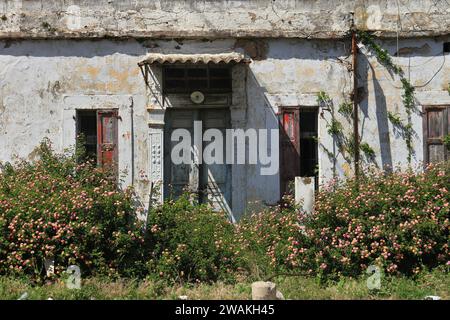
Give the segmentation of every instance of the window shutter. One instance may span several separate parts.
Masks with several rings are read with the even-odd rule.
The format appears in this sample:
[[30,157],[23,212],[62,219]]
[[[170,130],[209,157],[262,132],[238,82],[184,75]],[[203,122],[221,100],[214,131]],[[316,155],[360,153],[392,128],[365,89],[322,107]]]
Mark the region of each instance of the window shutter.
[[98,146],[97,144],[98,152],[98,164],[103,167],[108,167],[112,169],[117,173],[118,153],[118,114],[117,110],[97,110],[97,136]]
[[425,107],[425,111],[423,123],[424,137],[424,159],[427,164],[441,162],[449,159],[449,152],[447,147],[444,143],[443,139],[450,131],[449,124],[450,126],[450,113],[449,111],[450,107],[446,106],[434,106],[430,107]]
[[295,177],[300,175],[300,139],[299,116],[299,108],[282,108],[280,116],[280,163],[281,185],[281,192],[284,193],[287,191],[289,181],[292,181]]

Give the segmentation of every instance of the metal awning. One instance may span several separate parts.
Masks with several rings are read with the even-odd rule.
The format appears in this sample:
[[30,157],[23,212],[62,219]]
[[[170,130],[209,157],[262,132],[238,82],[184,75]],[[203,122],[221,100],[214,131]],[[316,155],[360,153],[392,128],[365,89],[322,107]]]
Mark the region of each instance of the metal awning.
[[139,66],[158,63],[159,64],[169,63],[170,64],[178,63],[185,64],[199,64],[197,63],[205,64],[212,63],[216,64],[223,63],[227,64],[230,63],[249,63],[252,61],[242,53],[234,52],[229,53],[207,54],[174,54],[152,53],[147,54],[147,55],[143,61],[139,62]]

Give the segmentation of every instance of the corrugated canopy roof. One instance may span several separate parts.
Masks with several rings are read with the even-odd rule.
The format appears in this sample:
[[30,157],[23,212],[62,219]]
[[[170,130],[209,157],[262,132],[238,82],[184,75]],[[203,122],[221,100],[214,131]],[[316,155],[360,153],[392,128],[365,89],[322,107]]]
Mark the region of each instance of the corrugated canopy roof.
[[149,53],[144,60],[139,63],[140,66],[147,64],[152,64],[157,63],[161,64],[168,63],[188,63],[192,64],[201,63],[205,64],[212,63],[216,64],[221,63],[248,63],[251,61],[248,57],[247,59],[244,54],[235,52],[230,53],[208,54],[171,54],[153,53]]

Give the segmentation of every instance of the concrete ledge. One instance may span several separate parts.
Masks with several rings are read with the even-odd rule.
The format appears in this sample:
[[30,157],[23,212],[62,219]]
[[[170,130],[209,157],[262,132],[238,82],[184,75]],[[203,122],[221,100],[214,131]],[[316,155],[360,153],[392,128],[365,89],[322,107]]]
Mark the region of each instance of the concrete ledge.
[[[438,3],[432,0],[411,0],[407,5],[396,5],[394,1],[387,0],[345,1],[335,2],[330,6],[330,0],[276,0],[235,0],[231,1],[219,0],[128,0],[118,1],[98,0],[94,2],[88,1],[79,1],[69,5],[65,0],[0,0],[0,39],[134,38],[244,38],[253,37],[264,38],[277,37],[314,39],[339,38],[347,37],[353,16],[358,29],[373,31],[379,36],[392,37],[411,37],[448,35],[450,31],[450,11],[443,1]],[[397,26],[401,20],[401,29]]]

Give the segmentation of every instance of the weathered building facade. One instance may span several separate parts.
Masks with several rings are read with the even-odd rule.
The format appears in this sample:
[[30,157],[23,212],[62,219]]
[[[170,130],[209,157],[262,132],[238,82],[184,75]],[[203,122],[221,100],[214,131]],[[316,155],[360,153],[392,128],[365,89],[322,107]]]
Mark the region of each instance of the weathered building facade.
[[[189,185],[208,199],[216,199],[217,205],[233,213],[235,218],[262,205],[270,205],[279,201],[289,179],[296,175],[317,175],[320,185],[336,176],[343,177],[354,174],[351,153],[338,142],[330,127],[332,123],[340,123],[339,133],[350,140],[353,130],[352,116],[339,111],[339,107],[351,104],[356,92],[358,111],[358,134],[365,149],[361,151],[361,166],[371,165],[386,168],[398,165],[419,167],[422,162],[449,159],[443,138],[449,133],[450,107],[450,7],[447,1],[378,1],[240,0],[184,0],[90,1],[0,0],[0,161],[12,161],[18,157],[33,159],[33,150],[44,137],[48,137],[58,152],[73,146],[80,131],[87,136],[87,145],[101,163],[116,160],[124,186],[133,184],[143,203],[147,203],[153,185],[162,188],[161,197],[168,196],[170,187]],[[193,131],[194,121],[203,121],[204,128],[225,129],[281,129],[277,149],[279,168],[275,174],[261,174],[264,163],[249,164],[175,166],[170,160],[171,145],[170,135],[177,127]],[[360,44],[357,57],[356,89],[354,83],[350,30],[372,31],[415,89],[415,110],[410,115],[405,111],[400,78],[388,71],[366,47]],[[411,127],[413,148],[408,148],[401,128],[396,124],[395,119],[400,119]],[[316,97],[324,91],[333,101],[323,106]],[[194,101],[191,94],[198,91],[204,96]]]

